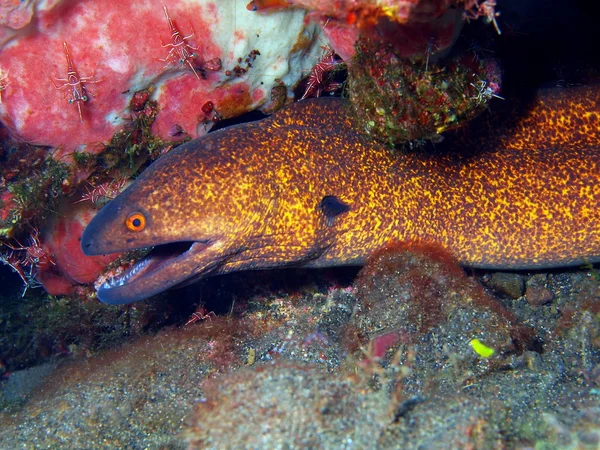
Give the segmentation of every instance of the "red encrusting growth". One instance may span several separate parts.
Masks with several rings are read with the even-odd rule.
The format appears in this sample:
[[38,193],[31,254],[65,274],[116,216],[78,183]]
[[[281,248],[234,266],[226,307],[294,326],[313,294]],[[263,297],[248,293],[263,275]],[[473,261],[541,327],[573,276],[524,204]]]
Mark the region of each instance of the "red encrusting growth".
[[59,215],[54,222],[40,238],[41,244],[47,254],[52,256],[55,264],[38,267],[36,278],[51,295],[67,295],[73,292],[74,287],[80,284],[92,283],[118,255],[114,254],[92,257],[86,256],[82,253],[79,240],[84,228],[93,216],[95,211],[92,207],[82,203],[76,206],[72,206],[74,214]]
[[0,68],[0,104],[2,104],[2,94],[10,84],[10,80],[8,78],[8,73],[4,73]]
[[303,8],[309,11],[306,17],[329,24],[324,30],[337,52],[347,61],[353,54],[352,45],[359,35],[390,43],[401,57],[408,58],[422,53],[431,39],[435,40],[440,51],[450,47],[454,41],[464,20],[482,17],[493,23],[499,33],[499,28],[496,21],[495,1],[487,0],[479,4],[478,0],[418,0],[384,1],[359,0],[350,2],[342,2],[335,0],[291,0],[287,1],[267,0],[254,0],[247,5],[248,10],[267,13],[289,7]]
[[[10,95],[3,98],[2,120],[12,133],[25,141],[60,148],[56,155],[57,159],[70,154],[76,146],[88,144],[88,152],[98,152],[103,148],[96,143],[108,141],[123,125],[119,121],[131,98],[130,90],[139,86],[140,69],[148,84],[165,72],[165,62],[161,60],[169,53],[160,44],[166,40],[169,31],[161,4],[120,3],[116,10],[114,0],[98,0],[93,2],[78,2],[40,12],[36,25],[39,29],[52,31],[30,33],[2,49],[0,56],[0,68],[11,75]],[[221,21],[222,9],[211,15],[209,5],[177,3],[169,6],[169,13],[184,22],[189,19],[195,31],[202,30],[194,67],[201,78],[204,71],[209,80],[197,80],[188,65],[189,75],[178,77],[179,82],[191,78],[195,81],[175,96],[162,96],[158,90],[154,95],[161,108],[161,119],[169,124],[164,126],[165,136],[178,118],[196,110],[197,104],[186,98],[191,92],[196,100],[199,83],[213,84],[212,75],[217,73],[224,52],[212,35],[215,28],[213,24]],[[63,45],[67,41],[69,54],[82,86],[66,81],[55,82],[54,77],[68,80]],[[62,91],[69,90],[68,94],[76,105],[69,107],[56,90],[54,84],[63,85]],[[85,85],[97,80],[101,82],[94,87],[90,101],[83,101]],[[74,110],[77,105],[81,107],[83,126]],[[48,75],[41,75],[37,67],[48,67]],[[196,133],[195,124],[185,128],[190,133]],[[144,30],[143,39],[139,38],[140,30]],[[18,80],[13,77],[19,73]]]

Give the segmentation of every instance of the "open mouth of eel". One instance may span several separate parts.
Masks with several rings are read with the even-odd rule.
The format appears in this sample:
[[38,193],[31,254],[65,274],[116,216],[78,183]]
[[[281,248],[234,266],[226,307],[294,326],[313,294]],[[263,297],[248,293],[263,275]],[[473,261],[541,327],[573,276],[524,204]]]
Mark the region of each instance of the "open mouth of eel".
[[185,241],[159,245],[155,246],[146,254],[129,267],[111,276],[99,280],[96,285],[98,298],[105,303],[114,304],[124,304],[144,299],[172,287],[183,283],[190,278],[209,271],[211,266],[202,261],[203,252],[211,245],[208,241]]

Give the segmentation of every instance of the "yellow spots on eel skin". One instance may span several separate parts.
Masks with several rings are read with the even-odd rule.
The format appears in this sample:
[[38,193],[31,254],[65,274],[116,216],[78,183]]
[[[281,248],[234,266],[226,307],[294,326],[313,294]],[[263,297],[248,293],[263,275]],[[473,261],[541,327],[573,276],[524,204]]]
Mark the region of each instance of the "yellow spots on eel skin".
[[[393,241],[433,241],[443,245],[466,266],[508,269],[566,266],[600,260],[600,154],[599,89],[592,87],[543,91],[516,122],[515,116],[489,115],[490,131],[478,135],[476,126],[449,138],[432,153],[421,151],[395,154],[353,130],[341,99],[320,99],[298,102],[262,121],[233,127],[186,143],[151,165],[122,195],[104,207],[82,235],[82,247],[86,254],[108,253],[180,242],[194,243],[191,249],[167,262],[153,264],[118,286],[104,286],[97,293],[105,302],[120,303],[143,298],[189,278],[234,271],[292,265],[314,267],[362,263],[374,251]],[[124,226],[127,215],[136,210],[147,215],[144,230],[134,233]]]
[[598,96],[598,86],[568,89],[549,89],[535,99],[510,135],[502,142],[506,147],[522,150],[533,150],[541,148],[558,147],[565,149],[576,149],[584,147],[591,147],[600,148],[600,104]]

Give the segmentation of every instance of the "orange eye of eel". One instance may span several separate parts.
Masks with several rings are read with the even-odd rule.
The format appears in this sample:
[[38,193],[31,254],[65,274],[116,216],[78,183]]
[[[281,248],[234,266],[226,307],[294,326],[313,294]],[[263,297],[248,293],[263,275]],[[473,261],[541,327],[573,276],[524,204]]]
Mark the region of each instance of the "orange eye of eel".
[[125,222],[126,227],[130,230],[135,232],[141,231],[145,228],[146,224],[146,219],[143,213],[137,212],[132,212],[127,218]]

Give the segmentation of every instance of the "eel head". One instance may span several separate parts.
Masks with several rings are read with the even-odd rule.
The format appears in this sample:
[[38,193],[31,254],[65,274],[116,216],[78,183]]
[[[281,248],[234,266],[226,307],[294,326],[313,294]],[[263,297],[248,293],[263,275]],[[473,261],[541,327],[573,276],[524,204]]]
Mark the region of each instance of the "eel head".
[[103,283],[97,290],[99,299],[109,304],[123,304],[143,299],[177,285],[186,284],[194,279],[239,270],[268,268],[301,264],[306,261],[313,261],[330,245],[318,237],[326,234],[319,231],[328,227],[327,218],[319,211],[319,200],[301,194],[307,189],[300,180],[292,185],[286,182],[287,176],[270,167],[268,123],[238,125],[186,143],[154,163],[118,197],[105,205],[88,225],[81,238],[82,251],[87,255],[114,253],[153,247],[149,254],[121,274]]

